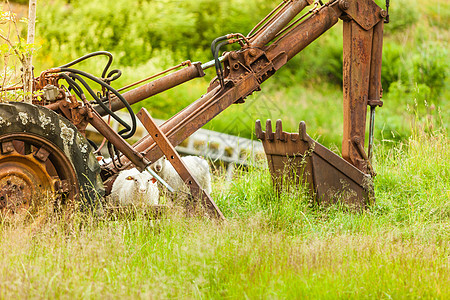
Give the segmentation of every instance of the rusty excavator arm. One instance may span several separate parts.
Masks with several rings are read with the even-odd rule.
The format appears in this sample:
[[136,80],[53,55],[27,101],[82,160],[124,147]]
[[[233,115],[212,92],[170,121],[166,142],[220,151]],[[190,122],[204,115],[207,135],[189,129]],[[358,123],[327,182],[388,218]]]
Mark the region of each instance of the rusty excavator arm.
[[[373,127],[373,112],[375,107],[383,105],[380,100],[381,88],[381,61],[383,30],[383,21],[388,14],[371,0],[335,0],[320,6],[320,1],[302,0],[287,1],[262,25],[246,37],[230,35],[219,38],[214,42],[224,41],[220,46],[238,41],[242,44],[242,48],[236,51],[226,52],[222,58],[223,67],[216,57],[217,80],[211,84],[206,94],[162,124],[159,129],[168,139],[172,145],[176,146],[217,115],[232,104],[244,102],[245,98],[254,92],[260,90],[260,85],[308,45],[337,23],[339,19],[343,20],[344,28],[343,63],[344,123],[342,153],[344,159],[365,174],[374,175],[369,159],[369,154],[364,151],[367,106],[371,106],[371,131]],[[165,83],[170,87],[203,75],[202,67],[197,63],[160,79],[162,85],[156,81],[126,93],[122,96],[132,104],[162,90]],[[164,154],[150,134],[133,145],[133,149],[140,153],[148,162],[153,162]],[[299,20],[288,25],[304,8],[311,4],[315,5]]]
[[[311,0],[295,0],[289,1],[277,18],[251,36],[242,49],[226,53],[223,59],[224,71],[223,85],[216,81],[211,84],[206,94],[162,124],[161,129],[173,145],[177,145],[233,103],[242,103],[247,96],[260,89],[260,85],[308,45],[337,23],[340,18],[344,20],[344,130],[343,157],[364,172],[367,168],[367,161],[356,144],[364,146],[367,106],[381,106],[380,96],[381,86],[381,57],[383,21],[386,12],[370,0],[336,0],[311,10],[310,15],[300,23],[286,30],[286,25],[301,11],[308,5],[312,4]],[[165,84],[169,84],[169,88],[194,78],[204,76],[199,63],[159,79],[161,82],[152,82],[122,95],[131,104],[153,95],[168,88],[162,88]],[[150,134],[133,145],[134,149],[143,154],[150,161],[156,161],[162,154]],[[119,105],[117,109],[124,107]],[[102,108],[96,108],[99,112]]]

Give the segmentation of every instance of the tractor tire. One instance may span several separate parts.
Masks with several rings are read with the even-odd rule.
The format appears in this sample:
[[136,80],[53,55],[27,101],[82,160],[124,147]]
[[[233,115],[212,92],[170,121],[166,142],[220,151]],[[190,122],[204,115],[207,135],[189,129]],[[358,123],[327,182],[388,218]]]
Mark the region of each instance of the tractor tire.
[[67,119],[44,107],[20,102],[0,103],[0,211],[15,214],[19,208],[23,211],[37,205],[36,199],[43,195],[52,197],[62,205],[87,200],[87,203],[92,205],[98,198],[104,196],[104,187],[100,175],[100,166],[93,153],[91,146],[83,135]]

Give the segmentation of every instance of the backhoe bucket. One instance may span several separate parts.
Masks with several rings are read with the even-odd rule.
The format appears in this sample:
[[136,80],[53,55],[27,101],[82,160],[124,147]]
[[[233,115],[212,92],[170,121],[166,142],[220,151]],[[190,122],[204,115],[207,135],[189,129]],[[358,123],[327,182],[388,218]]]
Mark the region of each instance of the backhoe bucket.
[[282,131],[282,120],[277,120],[275,134],[272,130],[271,120],[266,121],[266,131],[262,131],[261,122],[256,120],[256,137],[262,141],[275,188],[281,192],[283,182],[293,182],[297,185],[303,184],[307,186],[316,203],[326,205],[334,203],[339,203],[347,206],[353,210],[363,210],[374,201],[373,181],[371,176],[362,172],[342,158],[311,138],[306,132],[306,124],[302,121],[299,126],[299,133],[289,133]]

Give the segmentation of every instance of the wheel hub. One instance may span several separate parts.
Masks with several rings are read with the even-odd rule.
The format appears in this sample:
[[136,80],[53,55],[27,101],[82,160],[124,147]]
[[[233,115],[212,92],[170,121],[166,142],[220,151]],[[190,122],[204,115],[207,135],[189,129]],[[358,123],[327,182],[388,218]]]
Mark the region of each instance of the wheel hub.
[[37,160],[31,155],[21,155],[16,152],[0,156],[0,174],[4,175],[0,179],[0,209],[7,209],[14,212],[18,209],[27,209],[31,202],[32,197],[36,197],[39,195],[45,194],[45,191],[53,191],[52,179],[45,169],[45,165]]
[[24,179],[19,176],[10,175],[12,176],[6,176],[0,180],[0,210],[5,208],[9,210],[14,211],[18,208],[29,205],[29,200],[31,195],[30,186]]
[[31,203],[32,197],[37,197],[40,195],[44,195],[48,192],[54,192],[54,187],[53,180],[46,170],[44,163],[40,162],[31,155],[22,155],[14,151],[14,153],[0,156],[0,174],[2,174],[0,178],[0,210],[6,209],[14,213],[18,210],[23,209],[28,209]]
[[39,205],[44,198],[57,200],[72,199],[78,192],[78,186],[75,173],[70,162],[60,149],[56,147],[49,141],[42,137],[26,133],[20,133],[0,137],[1,150],[0,157],[0,210],[2,215],[30,211],[34,204]]

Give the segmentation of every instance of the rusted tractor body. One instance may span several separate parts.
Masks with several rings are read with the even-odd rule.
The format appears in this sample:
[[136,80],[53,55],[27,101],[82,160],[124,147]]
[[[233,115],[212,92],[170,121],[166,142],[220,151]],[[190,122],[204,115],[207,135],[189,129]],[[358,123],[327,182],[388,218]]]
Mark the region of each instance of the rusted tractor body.
[[[340,17],[344,22],[344,118],[343,157],[348,163],[362,174],[370,177],[368,156],[364,152],[366,113],[368,104],[373,109],[382,104],[380,100],[381,53],[383,22],[387,14],[371,0],[333,0],[325,4],[320,1],[306,0],[285,0],[278,6],[247,35],[231,34],[215,39],[211,45],[214,61],[205,64],[186,62],[178,66],[183,68],[131,90],[121,93],[126,87],[116,90],[110,85],[121,73],[117,70],[107,72],[113,58],[106,52],[96,52],[60,67],[44,71],[35,79],[34,88],[44,100],[29,104],[18,103],[4,104],[0,107],[0,141],[2,146],[0,160],[0,190],[3,210],[8,210],[12,198],[18,207],[32,200],[32,195],[48,189],[63,201],[77,199],[81,190],[88,199],[109,193],[113,181],[120,170],[133,167],[154,173],[149,166],[163,155],[167,157],[181,177],[190,187],[192,196],[200,201],[210,215],[223,218],[222,213],[206,192],[202,191],[173,148],[232,104],[244,102],[247,96],[260,89],[260,85],[309,44],[338,22]],[[149,134],[131,146],[126,140],[133,135],[135,128],[135,118],[130,105],[174,87],[195,78],[204,76],[204,70],[214,66],[218,75],[203,96],[158,127],[146,110],[142,109],[137,115]],[[112,162],[100,166],[95,159],[91,146],[84,136],[85,130],[89,123],[108,140]],[[110,59],[101,76],[97,77],[73,68],[78,62],[96,55],[107,55]],[[131,115],[133,124],[120,123],[126,128],[116,133],[101,117],[108,114],[116,118],[113,112],[126,107]],[[225,52],[219,57],[220,49],[231,43],[240,43],[240,50]],[[92,89],[87,79],[100,87],[98,92]],[[295,19],[310,4],[312,9]]]

